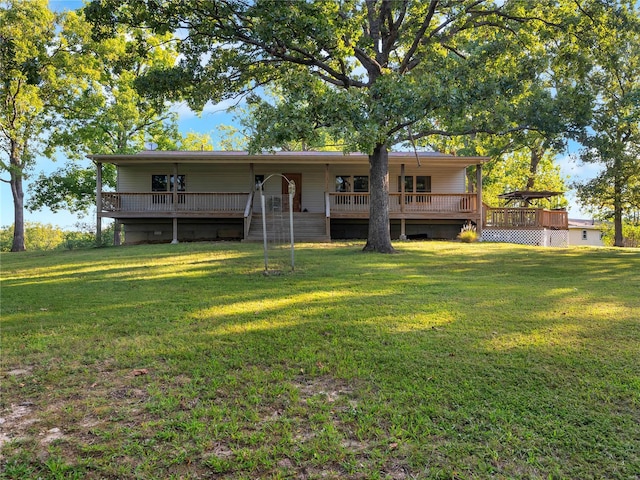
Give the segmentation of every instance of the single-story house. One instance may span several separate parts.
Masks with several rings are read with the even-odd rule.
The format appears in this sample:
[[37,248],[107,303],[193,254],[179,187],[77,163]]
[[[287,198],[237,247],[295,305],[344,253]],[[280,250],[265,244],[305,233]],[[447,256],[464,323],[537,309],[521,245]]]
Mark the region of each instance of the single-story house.
[[[262,203],[259,186],[265,194],[264,210],[268,216],[282,216],[282,222],[287,222],[289,182],[294,181],[293,211],[294,235],[295,241],[329,241],[333,239],[367,238],[369,216],[369,160],[366,154],[333,152],[283,152],[256,154],[226,151],[145,151],[129,155],[89,155],[97,166],[97,189],[96,193],[98,228],[104,218],[115,219],[116,229],[125,228],[125,243],[167,242],[228,239],[258,241],[262,239]],[[484,218],[482,200],[482,164],[488,161],[488,157],[461,157],[431,152],[394,152],[389,154],[389,196],[391,238],[419,238],[454,239],[466,222],[473,222],[481,232]],[[102,191],[102,165],[108,163],[117,166],[117,191]],[[475,187],[468,186],[467,171],[468,166],[476,166]]]
[[590,246],[604,246],[603,238],[602,226],[600,223],[593,220],[581,219],[570,219],[568,220],[569,244],[575,246],[579,245]]

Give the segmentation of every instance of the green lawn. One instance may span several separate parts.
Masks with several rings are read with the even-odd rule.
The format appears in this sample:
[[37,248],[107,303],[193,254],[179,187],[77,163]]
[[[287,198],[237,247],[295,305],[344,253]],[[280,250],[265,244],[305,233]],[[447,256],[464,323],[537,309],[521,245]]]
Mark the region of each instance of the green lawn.
[[358,243],[297,246],[295,273],[264,277],[261,246],[236,243],[157,245],[46,253],[2,254],[1,326],[0,479],[296,478],[409,479],[419,478],[636,479],[640,478],[640,252],[609,249],[548,249],[509,245],[411,242],[397,244],[398,255],[363,254]]

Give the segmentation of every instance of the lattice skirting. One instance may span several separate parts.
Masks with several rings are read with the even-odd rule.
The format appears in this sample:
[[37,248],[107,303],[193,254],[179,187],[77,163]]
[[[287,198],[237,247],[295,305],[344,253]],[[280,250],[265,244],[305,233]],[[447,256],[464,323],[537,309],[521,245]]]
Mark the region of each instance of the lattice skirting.
[[568,230],[551,230],[547,229],[533,230],[519,230],[497,229],[489,229],[485,228],[482,232],[481,241],[511,243],[528,245],[554,247],[568,247]]

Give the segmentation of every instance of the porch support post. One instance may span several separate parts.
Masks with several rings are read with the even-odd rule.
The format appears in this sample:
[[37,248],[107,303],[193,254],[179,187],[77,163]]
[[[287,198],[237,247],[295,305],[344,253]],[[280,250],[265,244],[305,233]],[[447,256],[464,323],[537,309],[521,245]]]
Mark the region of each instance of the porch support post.
[[178,200],[178,163],[174,163],[173,174],[172,196],[173,198],[173,210],[177,210]]
[[404,218],[405,206],[405,165],[403,162],[401,165],[401,183],[400,187],[401,195],[400,199],[401,203],[401,214],[402,212],[401,225],[400,240],[406,240],[406,219]]
[[113,242],[114,240],[114,246],[120,246],[121,244],[121,223],[119,219],[115,219],[114,222],[114,237]]
[[102,230],[101,226],[102,216],[102,195],[101,195],[103,186],[102,175],[102,163],[97,161],[96,166],[97,169],[96,184],[96,245],[101,247],[102,241]]
[[325,164],[325,192],[329,192],[329,164]]
[[476,230],[479,237],[481,237],[484,220],[484,216],[482,198],[482,164],[476,164],[476,187],[477,203],[477,207],[479,218],[476,226]]
[[325,233],[329,239],[331,234],[330,221],[330,214],[331,216],[330,207],[329,182],[329,164],[325,164]]
[[172,244],[178,244],[178,220],[176,211],[178,206],[178,163],[174,163],[173,174],[173,180],[172,197],[173,201],[172,205],[173,215],[173,233]]
[[249,192],[253,192],[255,189],[255,174],[254,163],[250,163],[249,166],[249,173],[250,177],[249,182]]
[[172,220],[173,220],[173,238],[171,244],[178,244],[178,220],[176,216],[174,216]]

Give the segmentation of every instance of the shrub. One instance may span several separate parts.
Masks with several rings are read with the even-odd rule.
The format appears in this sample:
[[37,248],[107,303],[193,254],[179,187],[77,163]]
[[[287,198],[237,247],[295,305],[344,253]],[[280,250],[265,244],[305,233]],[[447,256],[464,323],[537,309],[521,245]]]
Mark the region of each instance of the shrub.
[[463,226],[460,232],[457,237],[461,242],[468,243],[472,243],[478,240],[478,234],[475,225],[467,221]]

